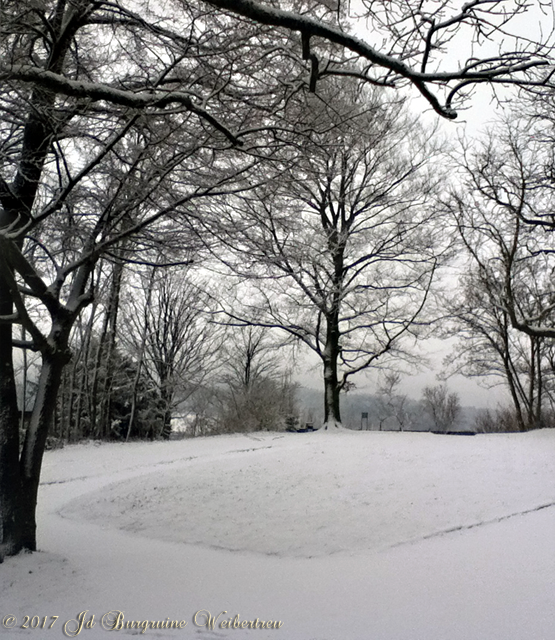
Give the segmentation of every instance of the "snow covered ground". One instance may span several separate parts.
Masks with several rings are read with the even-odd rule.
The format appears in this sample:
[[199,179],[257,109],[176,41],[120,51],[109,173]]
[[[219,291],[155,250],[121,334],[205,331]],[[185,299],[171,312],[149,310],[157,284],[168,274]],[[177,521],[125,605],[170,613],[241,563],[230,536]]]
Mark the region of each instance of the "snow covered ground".
[[[39,503],[39,553],[7,559],[0,567],[0,637],[78,637],[99,640],[140,635],[146,638],[328,640],[548,640],[555,638],[555,430],[544,430],[525,434],[461,436],[367,432],[235,435],[162,443],[92,444],[73,446],[46,454]],[[142,623],[110,631],[119,610],[121,623]],[[183,623],[180,629],[159,628],[169,620]],[[256,623],[256,628],[236,628],[242,621]],[[206,622],[208,613],[217,619],[212,629]]]

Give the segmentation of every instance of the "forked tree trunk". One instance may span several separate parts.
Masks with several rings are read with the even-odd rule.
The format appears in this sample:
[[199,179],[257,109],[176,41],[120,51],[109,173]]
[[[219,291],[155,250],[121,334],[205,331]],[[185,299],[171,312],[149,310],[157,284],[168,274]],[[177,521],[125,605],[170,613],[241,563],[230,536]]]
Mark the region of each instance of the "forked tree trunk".
[[172,428],[172,412],[171,408],[167,408],[164,410],[163,419],[162,438],[165,440],[169,440],[171,436]]
[[[21,484],[19,468],[19,420],[12,351],[12,325],[7,323],[0,323],[0,562],[4,555],[13,555],[21,551],[21,528],[19,507],[21,491]],[[0,279],[0,316],[9,316],[13,312],[10,293],[5,284]]]
[[55,410],[58,392],[61,384],[62,374],[68,358],[58,353],[52,356],[43,356],[43,359],[37,392],[30,423],[27,428],[25,440],[20,462],[21,482],[21,541],[23,547],[32,551],[36,550],[36,508],[41,468],[46,441]]
[[[0,324],[0,554],[14,555],[23,547],[36,549],[35,522],[36,497],[43,451],[47,433],[54,411],[63,368],[66,360],[57,358],[44,364],[39,392],[31,423],[27,430],[22,458],[19,457],[19,424],[12,351],[12,325]],[[33,209],[45,162],[61,121],[53,113],[56,97],[55,91],[36,86],[31,93],[28,105],[28,114],[20,142],[21,147],[16,174],[8,187],[2,178],[0,193],[0,226],[4,227],[15,222],[24,225]],[[74,34],[81,25],[78,12],[84,13],[86,7],[61,1],[56,3],[48,22],[50,50],[45,70],[60,74]],[[0,278],[0,316],[11,316],[13,308],[13,298],[6,279]]]

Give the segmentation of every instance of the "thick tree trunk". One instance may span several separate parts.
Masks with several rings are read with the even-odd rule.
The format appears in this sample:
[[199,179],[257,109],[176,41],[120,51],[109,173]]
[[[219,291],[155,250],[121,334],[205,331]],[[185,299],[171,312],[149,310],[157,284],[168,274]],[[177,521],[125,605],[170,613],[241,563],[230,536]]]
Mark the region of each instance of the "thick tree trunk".
[[171,421],[172,423],[172,412],[169,408],[164,411],[163,422],[162,438],[166,440],[170,439],[172,428]]
[[332,369],[326,362],[324,366],[325,368],[325,408],[324,429],[341,424],[339,390],[336,373]]
[[323,355],[324,367],[325,401],[325,410],[324,429],[341,427],[340,404],[340,393],[341,387],[338,377],[338,362],[341,350],[340,341],[341,336],[339,323],[341,302],[341,292],[343,287],[344,271],[345,236],[339,232],[340,223],[336,216],[332,214],[331,219],[326,218],[322,220],[324,229],[328,230],[328,248],[333,260],[333,290],[330,301],[331,307],[325,314],[326,320],[326,342]]
[[339,328],[338,315],[334,313],[327,317],[327,324],[326,343],[323,356],[324,370],[325,400],[324,398],[324,430],[333,427],[340,426],[341,422],[340,409],[340,385],[338,377],[338,360],[340,352],[339,337],[340,337]]
[[[23,546],[33,550],[36,546],[34,528],[36,495],[46,433],[55,408],[56,398],[64,362],[60,364],[57,376],[51,374],[42,403],[44,407],[39,420],[33,414],[32,425],[28,428],[21,461],[19,457],[19,422],[12,350],[12,325],[0,323],[0,554],[16,554]],[[28,115],[20,141],[21,147],[17,170],[9,187],[2,178],[0,182],[0,228],[13,223],[25,224],[33,208],[45,161],[61,119],[52,115],[57,94],[49,89],[35,87],[30,97]],[[67,8],[73,18],[64,21],[67,3],[59,1],[49,22],[49,37],[51,44],[47,65],[49,71],[60,73],[73,36],[80,25],[75,7]],[[11,316],[13,308],[13,296],[5,280],[0,279],[0,316]]]
[[164,440],[169,440],[171,433],[172,409],[173,391],[168,382],[162,380],[161,391],[161,398],[163,410],[162,427],[161,435]]
[[519,397],[519,391],[517,387],[518,377],[515,373],[510,354],[510,350],[508,328],[508,323],[506,320],[503,326],[503,349],[502,353],[504,370],[515,412],[519,431],[526,431],[525,421],[523,415],[521,404]]
[[44,451],[49,430],[55,410],[58,392],[60,387],[63,372],[67,359],[59,355],[43,356],[43,360],[37,394],[30,423],[27,429],[20,465],[21,473],[21,501],[22,543],[23,547],[32,551],[36,550],[36,508],[40,475]]
[[[4,555],[13,555],[21,551],[21,527],[19,515],[19,509],[21,490],[21,484],[19,466],[19,420],[12,351],[12,325],[8,323],[0,323],[0,562]],[[9,316],[13,311],[10,293],[4,282],[0,278],[0,316]]]

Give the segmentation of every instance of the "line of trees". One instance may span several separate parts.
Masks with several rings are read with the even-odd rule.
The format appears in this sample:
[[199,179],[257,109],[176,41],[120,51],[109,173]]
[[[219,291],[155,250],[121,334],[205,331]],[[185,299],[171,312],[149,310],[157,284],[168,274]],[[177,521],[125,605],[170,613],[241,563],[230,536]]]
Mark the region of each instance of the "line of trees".
[[473,145],[463,144],[457,160],[460,171],[459,185],[452,195],[449,205],[465,257],[464,272],[456,295],[446,302],[452,318],[450,333],[461,337],[455,361],[457,370],[468,376],[498,378],[509,392],[512,418],[508,421],[506,413],[500,412],[500,422],[512,422],[521,431],[553,423],[555,392],[554,368],[555,304],[553,284],[555,248],[551,237],[555,228],[554,158],[555,148],[551,125],[555,111],[552,93],[540,96],[533,94],[522,100],[516,109],[510,109],[492,126],[483,139]]
[[[72,357],[63,374],[55,412],[49,434],[49,446],[91,438],[116,440],[169,438],[175,420],[197,435],[230,431],[276,430],[284,426],[286,418],[296,414],[295,386],[283,361],[284,344],[271,338],[268,331],[252,327],[234,328],[214,321],[214,301],[206,291],[206,285],[190,265],[134,267],[128,264],[118,272],[118,285],[115,289],[110,273],[99,290],[94,302],[79,320],[70,342]],[[36,393],[36,367],[29,361],[23,387],[29,403]]]
[[[407,155],[399,138],[395,151],[406,170],[389,161],[395,180],[390,186],[360,183],[361,172],[372,178],[377,159],[372,148],[354,144],[353,134],[328,120],[323,123],[357,151],[351,157],[331,150],[314,123],[306,123],[305,106],[320,101],[332,108],[338,97],[323,90],[338,77],[388,90],[413,87],[441,117],[453,118],[473,83],[549,86],[549,45],[508,31],[528,8],[520,3],[498,12],[504,2],[473,0],[459,9],[451,2],[361,2],[360,11],[380,40],[379,49],[352,33],[352,23],[343,3],[294,0],[286,2],[171,0],[160,6],[133,0],[28,0],[0,5],[0,555],[36,548],[36,507],[43,451],[62,396],[67,398],[59,419],[71,430],[75,420],[83,432],[107,434],[118,398],[118,380],[127,377],[132,407],[126,433],[146,419],[137,399],[153,392],[162,415],[162,432],[167,434],[169,415],[182,390],[201,383],[195,356],[210,359],[211,341],[197,335],[205,329],[189,321],[170,280],[147,275],[169,265],[198,260],[215,245],[204,237],[206,222],[227,196],[227,216],[243,202],[254,236],[294,201],[309,208],[299,216],[308,221],[309,210],[316,211],[313,242],[330,266],[316,262],[309,297],[319,320],[296,333],[309,330],[326,367],[328,422],[339,422],[338,391],[347,378],[338,379],[338,359],[354,374],[385,353],[419,320],[436,264],[434,243],[423,229],[429,218],[420,185],[404,183],[424,162]],[[143,323],[123,351],[117,335],[127,263],[144,268]],[[38,353],[38,379],[30,417],[21,436],[13,350]],[[207,352],[182,356],[171,342],[185,333]],[[459,61],[440,56],[448,43],[460,40],[471,48]],[[275,221],[276,247],[297,230],[292,221]],[[268,171],[283,175],[292,194],[268,187]],[[397,113],[394,99],[375,108],[385,124]],[[538,329],[518,316],[515,305],[508,307],[512,323],[530,331]],[[359,287],[353,276],[371,264],[372,282]],[[358,252],[353,260],[344,253],[347,236]],[[355,330],[367,333],[370,342],[349,341]],[[413,189],[420,201],[413,215],[408,196]],[[364,300],[364,321],[360,318],[355,288]],[[502,34],[497,55],[490,50],[496,34]],[[361,230],[375,227],[376,235],[367,239]],[[306,294],[306,280],[291,276]],[[298,165],[302,180],[287,174]],[[402,243],[410,235],[418,249]],[[348,319],[338,317],[340,301]],[[485,41],[487,50],[480,58],[479,47]],[[190,306],[207,306],[200,298]],[[338,100],[338,113],[348,113]],[[371,94],[360,90],[361,102]],[[286,167],[289,153],[296,163]],[[156,304],[160,315],[149,315]]]

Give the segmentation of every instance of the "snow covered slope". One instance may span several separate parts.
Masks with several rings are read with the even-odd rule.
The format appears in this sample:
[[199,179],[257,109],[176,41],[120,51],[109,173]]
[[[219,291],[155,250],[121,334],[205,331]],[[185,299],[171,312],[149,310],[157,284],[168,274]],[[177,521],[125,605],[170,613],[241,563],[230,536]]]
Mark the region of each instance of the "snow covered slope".
[[[64,637],[63,626],[82,612],[92,628],[83,627],[78,636],[93,640],[139,634],[146,638],[274,638],[300,640],[552,640],[555,634],[555,430],[522,434],[463,437],[412,433],[362,432],[236,435],[173,442],[73,446],[46,454],[40,499],[39,540],[41,553],[8,559],[0,568],[0,624],[10,614],[19,621],[1,637]],[[144,626],[110,631],[102,627],[102,616],[112,611],[123,611],[122,621],[140,623]],[[24,616],[37,616],[41,626],[45,616],[57,616],[53,629],[21,629]],[[169,619],[185,623],[180,629],[152,628]],[[219,617],[212,630],[206,623],[203,611]],[[79,622],[70,622],[66,634],[78,631]],[[245,620],[258,628],[233,628]],[[109,628],[114,615],[106,617],[104,626]],[[265,627],[280,620],[281,628]]]

